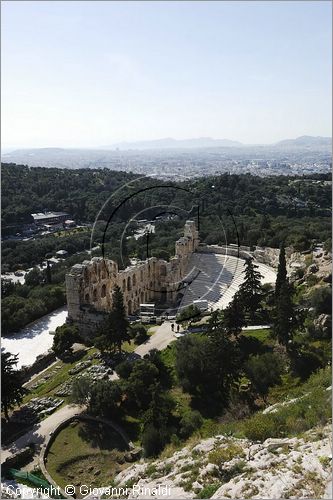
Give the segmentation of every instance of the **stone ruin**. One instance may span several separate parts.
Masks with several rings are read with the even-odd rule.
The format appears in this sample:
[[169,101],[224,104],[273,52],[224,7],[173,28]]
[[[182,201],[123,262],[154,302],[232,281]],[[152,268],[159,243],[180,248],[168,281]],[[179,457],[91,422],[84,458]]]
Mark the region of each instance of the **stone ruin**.
[[79,328],[81,334],[88,336],[95,332],[98,324],[112,307],[112,299],[115,285],[119,286],[123,294],[126,313],[131,315],[139,311],[140,303],[164,303],[165,307],[174,305],[179,297],[179,293],[182,286],[182,282],[186,275],[188,264],[192,254],[197,251],[199,244],[198,232],[194,221],[188,220],[185,224],[183,237],[175,242],[175,255],[168,261],[152,257],[130,266],[123,270],[118,270],[117,262],[97,256],[88,261],[74,265],[66,276],[66,287],[68,311],[68,322],[76,324]]

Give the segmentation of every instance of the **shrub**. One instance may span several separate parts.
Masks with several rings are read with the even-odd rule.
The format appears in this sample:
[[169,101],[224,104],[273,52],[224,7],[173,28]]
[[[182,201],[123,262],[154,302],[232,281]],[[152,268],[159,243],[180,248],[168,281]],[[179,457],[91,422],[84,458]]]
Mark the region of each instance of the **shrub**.
[[164,443],[161,435],[158,429],[151,425],[147,426],[142,435],[142,439],[141,439],[145,457],[149,457],[156,456],[162,449],[165,443]]
[[310,296],[310,302],[311,306],[315,308],[317,314],[332,314],[332,292],[330,287],[324,286],[326,287],[315,288],[317,289],[313,290]]
[[215,450],[209,453],[208,457],[208,461],[219,466],[223,465],[224,462],[228,462],[234,458],[237,457],[241,458],[245,456],[243,449],[238,445],[234,443],[229,443],[226,447],[222,447]]
[[128,379],[131,373],[133,368],[133,364],[127,360],[125,360],[117,365],[115,370],[117,374],[120,378],[127,379]]
[[217,482],[204,486],[202,490],[198,493],[197,498],[200,499],[206,499],[211,498],[212,495],[219,489],[222,484],[221,482]]
[[275,353],[268,352],[263,354],[250,357],[245,367],[245,371],[252,383],[258,393],[264,397],[268,394],[269,387],[279,384],[281,381],[281,376],[283,372],[283,365],[281,357]]
[[203,419],[201,415],[198,411],[190,411],[185,414],[181,419],[180,424],[180,430],[179,432],[181,437],[186,439],[187,438],[197,429],[203,424]]
[[249,439],[255,441],[263,441],[270,437],[278,437],[279,435],[276,427],[276,423],[273,418],[272,414],[268,414],[264,415],[260,413],[261,414],[254,414],[251,418],[244,422],[243,428],[245,436]]

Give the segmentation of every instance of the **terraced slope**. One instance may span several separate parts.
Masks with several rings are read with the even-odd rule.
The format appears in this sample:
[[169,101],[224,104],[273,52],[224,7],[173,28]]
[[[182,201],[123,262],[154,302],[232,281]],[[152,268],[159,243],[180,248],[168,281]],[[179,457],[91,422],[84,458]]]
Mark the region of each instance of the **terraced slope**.
[[[183,308],[193,303],[194,300],[200,299],[208,301],[209,308],[218,309],[225,308],[233,298],[244,278],[243,272],[245,261],[236,257],[217,254],[194,253],[189,263],[187,276],[185,281],[186,287],[184,295],[182,299],[180,307]],[[274,283],[276,279],[276,272],[265,264],[257,263],[260,272],[263,276],[262,283]]]

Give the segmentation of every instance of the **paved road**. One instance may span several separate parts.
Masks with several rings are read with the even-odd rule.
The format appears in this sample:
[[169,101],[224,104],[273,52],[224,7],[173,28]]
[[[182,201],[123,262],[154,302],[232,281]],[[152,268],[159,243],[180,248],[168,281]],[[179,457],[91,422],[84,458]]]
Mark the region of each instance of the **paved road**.
[[150,350],[154,349],[161,350],[165,349],[172,341],[176,340],[173,334],[171,327],[172,322],[166,321],[158,327],[155,333],[151,336],[147,342],[139,346],[135,349],[135,353],[142,357],[147,354]]
[[[1,458],[1,462],[18,450],[19,450],[25,447],[30,443],[34,443],[38,445],[42,444],[47,436],[62,422],[73,416],[82,412],[84,408],[83,406],[73,405],[66,405],[34,426],[31,430],[6,447],[2,448]],[[164,350],[172,341],[176,340],[171,329],[171,322],[166,322],[157,328],[156,332],[152,335],[146,343],[139,346],[137,348],[134,352],[139,355],[143,356],[153,349]],[[116,379],[119,377],[114,373],[111,379]]]
[[56,412],[35,425],[31,430],[6,447],[2,447],[1,458],[1,463],[7,458],[17,451],[22,449],[30,443],[34,443],[40,445],[44,442],[45,438],[50,434],[57,425],[71,417],[80,413],[83,411],[84,407],[77,405],[66,405]]

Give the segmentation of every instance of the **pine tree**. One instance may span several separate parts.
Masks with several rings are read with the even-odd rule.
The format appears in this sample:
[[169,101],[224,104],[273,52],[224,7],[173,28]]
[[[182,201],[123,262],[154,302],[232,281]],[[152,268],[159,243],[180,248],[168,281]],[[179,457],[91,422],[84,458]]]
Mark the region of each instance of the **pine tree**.
[[224,318],[223,319],[223,323],[228,332],[233,333],[235,336],[242,332],[242,328],[245,324],[244,309],[239,296],[237,292],[233,298],[233,299],[223,313]]
[[22,385],[22,381],[21,372],[13,368],[18,362],[18,355],[13,355],[9,352],[1,351],[1,385],[2,389],[1,394],[1,401],[5,418],[8,422],[9,418],[8,411],[16,405],[21,403],[25,392],[25,390]]
[[277,298],[283,285],[287,283],[287,274],[286,265],[285,248],[283,244],[282,244],[280,248],[279,259],[278,269],[275,288],[275,295]]
[[263,276],[262,276],[258,270],[258,266],[253,263],[253,259],[251,257],[246,260],[246,264],[244,274],[245,274],[245,278],[243,282],[240,286],[238,293],[238,299],[244,308],[244,312],[248,314],[251,320],[253,321],[258,310],[262,296],[263,291],[262,290],[261,280]]
[[239,362],[239,347],[237,341],[231,340],[229,333],[221,322],[215,329],[207,332],[207,334],[209,341],[207,353],[208,353],[208,363],[207,370],[210,375],[210,379],[209,390],[213,393],[215,393],[220,402],[224,406],[226,406],[228,401],[232,384],[238,379],[240,363]]

